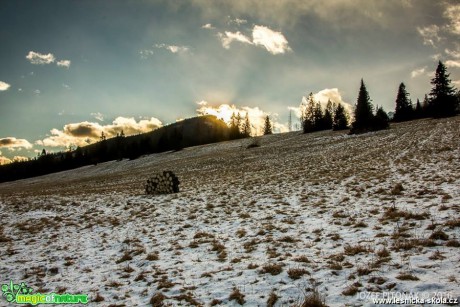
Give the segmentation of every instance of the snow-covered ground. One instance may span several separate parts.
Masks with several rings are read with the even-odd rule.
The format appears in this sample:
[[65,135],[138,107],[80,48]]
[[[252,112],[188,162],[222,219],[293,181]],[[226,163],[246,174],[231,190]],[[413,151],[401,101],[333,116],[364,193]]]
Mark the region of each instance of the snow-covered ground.
[[[330,306],[372,306],[372,296],[417,292],[419,297],[430,295],[460,297],[460,116],[450,119],[417,121],[392,125],[390,130],[349,137],[343,132],[323,132],[306,135],[297,132],[260,137],[260,147],[245,149],[254,140],[248,139],[196,147],[177,152],[149,155],[133,161],[110,162],[69,171],[0,185],[0,282],[24,282],[36,292],[89,293],[91,306],[146,306],[158,301],[175,306],[200,305],[238,305],[237,300],[230,300],[239,292],[246,306],[266,306],[269,298],[277,297],[276,306],[294,306],[315,288]],[[173,195],[144,196],[143,186],[150,174],[164,170],[173,170],[181,181],[181,192]],[[7,305],[2,297],[0,305]]]

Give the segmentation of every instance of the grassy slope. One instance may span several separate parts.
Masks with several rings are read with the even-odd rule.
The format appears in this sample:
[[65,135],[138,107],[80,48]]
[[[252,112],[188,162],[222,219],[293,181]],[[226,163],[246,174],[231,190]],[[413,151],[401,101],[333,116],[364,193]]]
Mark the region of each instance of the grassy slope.
[[[291,304],[297,302],[304,292],[317,287],[330,306],[350,303],[369,304],[369,300],[359,301],[359,292],[420,291],[431,294],[441,291],[459,297],[460,256],[458,252],[460,197],[460,117],[439,120],[423,120],[392,125],[390,130],[356,136],[348,136],[340,132],[323,132],[306,135],[294,133],[262,137],[260,148],[244,149],[252,140],[243,140],[190,148],[179,152],[150,155],[134,161],[110,162],[65,172],[0,185],[0,212],[2,240],[0,247],[0,273],[2,284],[10,280],[25,282],[34,289],[89,293],[93,299],[99,294],[106,304],[146,305],[155,293],[162,292],[170,303],[183,302],[208,304],[214,300],[227,305],[236,286],[249,305],[265,304],[272,289],[280,297],[278,303]],[[172,169],[181,180],[181,193],[149,198],[143,195],[143,185],[151,172]]]

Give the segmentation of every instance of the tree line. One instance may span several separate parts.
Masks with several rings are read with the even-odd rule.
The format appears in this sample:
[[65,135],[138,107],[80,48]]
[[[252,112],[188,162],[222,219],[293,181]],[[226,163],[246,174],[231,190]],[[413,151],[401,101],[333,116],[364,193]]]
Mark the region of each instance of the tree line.
[[334,103],[329,100],[324,110],[319,102],[315,101],[313,94],[311,92],[306,101],[301,104],[301,116],[300,120],[303,132],[307,133],[324,130],[339,130],[350,129],[350,134],[356,134],[380,130],[388,128],[390,121],[399,122],[423,118],[437,118],[453,116],[460,113],[460,92],[455,89],[451,84],[450,76],[447,72],[445,65],[439,60],[435,75],[431,81],[432,88],[428,96],[426,94],[422,104],[418,99],[414,106],[404,83],[400,84],[396,96],[394,117],[391,120],[388,115],[381,106],[374,107],[363,79],[362,78],[357,100],[354,108],[353,121],[350,120],[350,115],[342,105]]

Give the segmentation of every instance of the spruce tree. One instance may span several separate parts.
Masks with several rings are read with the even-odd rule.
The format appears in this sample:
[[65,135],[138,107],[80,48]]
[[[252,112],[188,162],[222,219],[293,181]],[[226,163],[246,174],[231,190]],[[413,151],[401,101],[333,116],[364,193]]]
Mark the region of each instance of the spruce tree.
[[456,114],[458,101],[457,101],[455,89],[451,86],[451,82],[445,66],[440,60],[435,73],[435,77],[430,81],[433,87],[430,93],[430,108],[429,106],[430,115],[434,117],[442,117],[453,116]]
[[230,121],[230,139],[235,139],[239,137],[239,124],[236,116],[233,112]]
[[327,103],[323,118],[323,123],[324,129],[332,129],[334,116],[334,108],[333,104],[330,99],[329,99]]
[[335,112],[335,114],[332,127],[333,130],[343,130],[348,128],[348,117],[346,113],[346,111],[342,104],[339,103]]
[[303,132],[306,133],[313,132],[315,129],[315,119],[316,103],[313,97],[313,93],[310,93],[303,113],[303,122],[302,124],[303,128]]
[[409,120],[413,118],[413,107],[409,98],[409,94],[407,93],[406,88],[404,83],[400,83],[396,99],[396,104],[394,117],[394,121],[397,122],[405,121]]
[[372,129],[374,130],[378,130],[387,129],[389,126],[389,118],[387,114],[383,109],[382,107],[377,107],[376,113],[373,120]]
[[248,115],[248,112],[246,112],[246,114],[242,129],[242,136],[245,137],[250,137],[251,135],[251,127]]
[[269,116],[267,115],[265,119],[264,127],[264,131],[263,133],[264,135],[268,135],[273,133],[272,130],[272,126]]
[[423,111],[422,106],[419,99],[417,97],[417,101],[414,112],[414,117],[418,119],[423,117]]
[[324,129],[323,114],[322,108],[320,102],[315,102],[314,117],[314,131],[319,131]]
[[352,125],[351,133],[365,132],[372,128],[372,122],[374,118],[373,113],[373,108],[368,92],[364,83],[363,79],[361,79],[361,84],[355,110],[355,120]]

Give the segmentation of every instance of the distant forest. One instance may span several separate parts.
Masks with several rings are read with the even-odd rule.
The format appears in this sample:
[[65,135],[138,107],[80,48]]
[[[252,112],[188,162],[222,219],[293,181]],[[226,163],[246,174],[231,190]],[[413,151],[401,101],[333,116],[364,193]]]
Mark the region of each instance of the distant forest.
[[[12,181],[76,168],[88,165],[94,165],[108,161],[127,159],[136,159],[143,155],[171,151],[177,151],[187,147],[212,143],[241,138],[251,137],[251,125],[247,113],[245,119],[238,114],[233,114],[228,125],[223,121],[211,115],[187,119],[155,130],[147,133],[131,136],[125,136],[122,130],[116,137],[108,139],[102,132],[99,142],[72,150],[66,152],[48,153],[44,149],[36,158],[25,161],[18,161],[0,166],[0,182]],[[421,103],[418,99],[414,106],[404,83],[400,83],[396,96],[395,105],[395,111],[390,116],[379,106],[374,107],[363,79],[361,83],[353,116],[352,118],[343,105],[329,101],[324,110],[320,103],[316,101],[311,93],[306,101],[301,104],[301,113],[300,122],[304,134],[324,130],[342,130],[349,129],[350,134],[364,133],[388,128],[390,121],[399,122],[429,117],[436,118],[454,116],[460,113],[460,92],[452,86],[445,65],[439,61],[434,77],[431,81],[432,89]],[[272,133],[272,126],[269,116],[266,116],[263,131],[264,135]],[[289,125],[292,124],[290,114]]]

